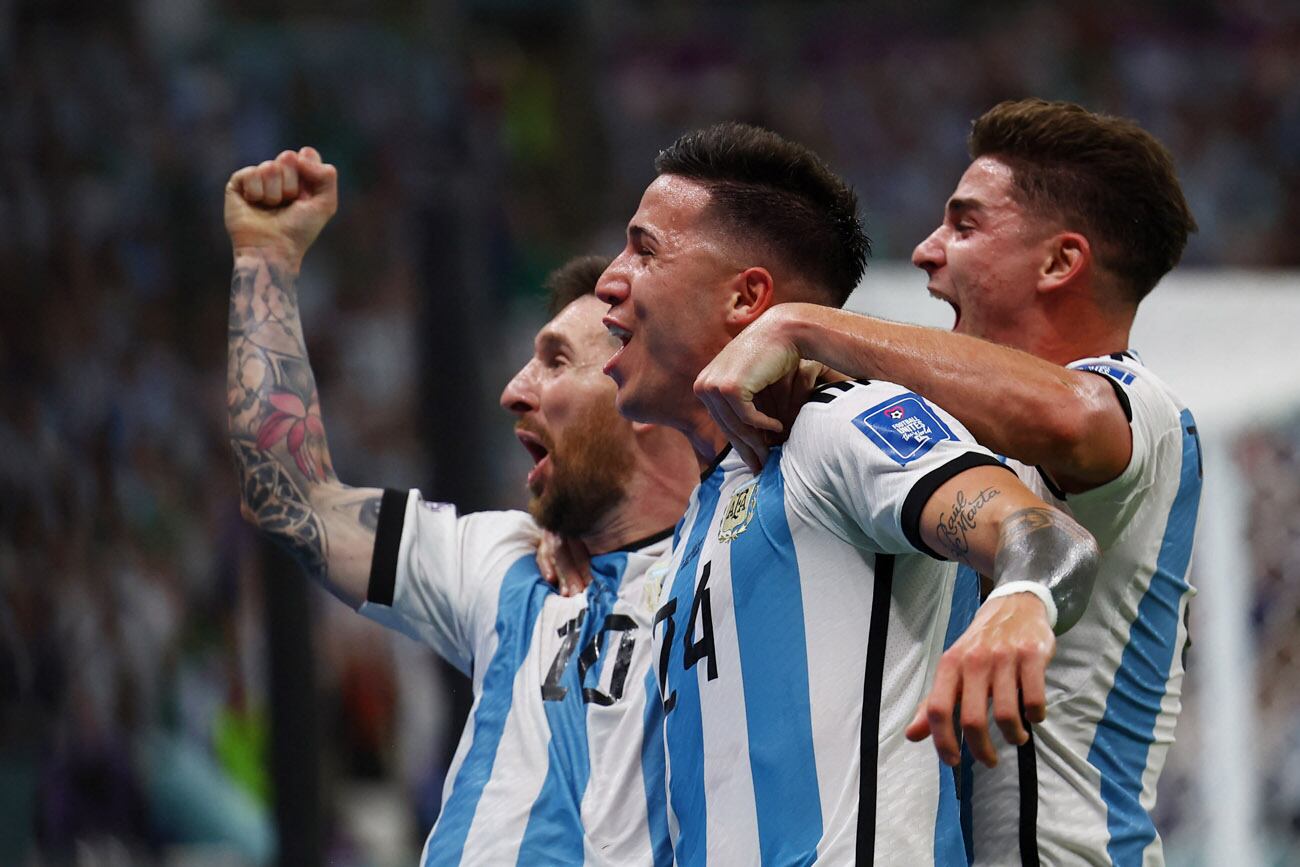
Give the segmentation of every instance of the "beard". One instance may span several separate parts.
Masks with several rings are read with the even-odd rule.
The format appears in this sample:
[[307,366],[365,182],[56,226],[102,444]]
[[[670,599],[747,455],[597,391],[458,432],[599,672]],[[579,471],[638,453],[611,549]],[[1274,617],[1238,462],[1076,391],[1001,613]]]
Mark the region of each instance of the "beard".
[[590,531],[612,509],[621,503],[626,495],[627,484],[635,466],[630,443],[631,432],[629,423],[619,415],[612,403],[593,405],[577,417],[561,440],[554,440],[544,432],[531,427],[526,428],[544,439],[551,463],[551,473],[540,493],[535,490],[529,504],[529,512],[541,527],[561,535],[577,536]]

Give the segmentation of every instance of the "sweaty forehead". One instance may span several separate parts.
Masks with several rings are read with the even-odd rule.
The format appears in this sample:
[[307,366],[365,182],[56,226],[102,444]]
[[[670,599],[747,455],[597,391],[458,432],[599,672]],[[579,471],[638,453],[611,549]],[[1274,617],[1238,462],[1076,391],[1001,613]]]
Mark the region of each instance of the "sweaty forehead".
[[631,223],[652,233],[671,233],[695,227],[710,203],[710,192],[698,182],[677,175],[659,175],[647,188],[642,198],[638,209]]
[[553,352],[564,349],[577,355],[582,360],[605,360],[618,344],[601,322],[609,307],[593,294],[587,294],[573,301],[562,310],[538,332],[537,341],[537,350]]
[[972,162],[962,176],[951,198],[958,202],[971,204],[986,209],[1006,206],[1014,203],[1014,176],[1012,168],[1006,163],[992,156],[981,156]]

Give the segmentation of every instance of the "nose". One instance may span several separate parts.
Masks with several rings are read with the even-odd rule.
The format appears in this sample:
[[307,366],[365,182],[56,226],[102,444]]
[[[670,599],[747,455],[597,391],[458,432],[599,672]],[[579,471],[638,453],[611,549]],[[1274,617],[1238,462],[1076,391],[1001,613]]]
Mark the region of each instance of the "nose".
[[535,373],[536,359],[530,361],[513,376],[501,393],[500,404],[505,410],[521,415],[536,410],[538,406],[538,393]]
[[924,270],[928,273],[932,273],[944,264],[944,252],[940,237],[943,227],[935,228],[935,230],[915,247],[912,256],[913,265]]
[[602,302],[612,307],[616,306],[626,299],[630,291],[630,284],[621,265],[625,255],[621,255],[610,263],[598,280],[595,293]]

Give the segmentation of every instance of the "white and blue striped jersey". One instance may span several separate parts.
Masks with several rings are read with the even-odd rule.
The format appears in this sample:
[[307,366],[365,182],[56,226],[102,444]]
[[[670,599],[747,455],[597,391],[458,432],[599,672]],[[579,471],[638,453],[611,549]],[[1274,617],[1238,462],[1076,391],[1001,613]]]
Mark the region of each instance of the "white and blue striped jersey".
[[1036,468],[1008,461],[1028,487],[1072,516],[1097,538],[1102,554],[1092,598],[1081,620],[1057,640],[1056,653],[1047,670],[1048,719],[1033,726],[1031,743],[1019,748],[1007,744],[996,729],[991,733],[1000,752],[996,768],[974,765],[971,814],[974,862],[991,865],[1052,864],[1163,865],[1161,841],[1149,814],[1181,705],[1187,605],[1195,590],[1186,581],[1201,489],[1201,455],[1194,418],[1180,400],[1130,352],[1077,361],[1068,366],[1105,375],[1112,382],[1131,422],[1132,455],[1128,466],[1118,478],[1086,493],[1065,495]]
[[955,567],[931,554],[917,528],[922,508],[942,482],[975,465],[999,465],[950,415],[892,383],[845,383],[821,387],[801,411],[783,447],[774,449],[757,477],[730,451],[705,473],[675,534],[672,560],[655,618],[656,667],[664,704],[670,823],[677,862],[684,865],[889,864],[965,864],[952,774],[928,743],[910,744],[903,731],[931,683],[948,625]]
[[417,490],[384,492],[368,593],[360,613],[427,643],[473,679],[474,704],[447,776],[441,813],[426,842],[420,865],[665,865],[671,863],[665,800],[661,708],[652,669],[651,617],[655,599],[646,583],[668,548],[669,530],[626,549],[591,558],[592,581],[584,595],[563,599],[541,577],[534,555],[540,532],[530,516],[515,511],[458,515],[452,505],[424,502]]

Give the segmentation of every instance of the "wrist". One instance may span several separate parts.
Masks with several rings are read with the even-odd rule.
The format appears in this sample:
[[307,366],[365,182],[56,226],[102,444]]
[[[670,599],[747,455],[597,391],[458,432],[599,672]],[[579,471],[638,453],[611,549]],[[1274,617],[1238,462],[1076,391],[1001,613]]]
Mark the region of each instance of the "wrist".
[[299,272],[303,257],[274,244],[236,244],[233,248],[233,256],[236,265],[257,263],[264,262],[268,264],[290,272],[295,275]]
[[810,309],[817,306],[799,302],[788,302],[774,306],[769,312],[772,321],[771,325],[776,337],[794,348],[801,358],[817,360],[807,353],[816,343],[809,337],[816,330],[810,318]]
[[1017,594],[1030,594],[1038,598],[1044,607],[1049,627],[1055,630],[1058,617],[1057,607],[1049,589],[1034,581],[1022,580],[1024,581],[1013,581],[997,586],[989,595],[986,600],[986,604],[1000,598]]

